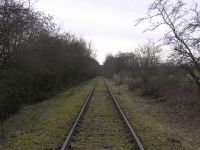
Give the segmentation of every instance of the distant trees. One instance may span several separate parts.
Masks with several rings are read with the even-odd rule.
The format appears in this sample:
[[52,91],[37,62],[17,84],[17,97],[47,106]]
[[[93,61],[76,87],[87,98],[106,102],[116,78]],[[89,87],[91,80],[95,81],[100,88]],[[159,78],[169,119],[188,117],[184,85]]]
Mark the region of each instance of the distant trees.
[[[163,62],[161,59],[161,47],[157,45],[151,41],[149,41],[137,47],[132,53],[120,53],[116,55],[107,57],[103,66],[103,71],[105,75],[110,75],[106,77],[114,79],[116,83],[120,84],[124,83],[127,84],[130,90],[137,90],[140,94],[144,96],[148,96],[156,99],[160,99],[160,97],[163,101],[165,96],[171,99],[176,100],[172,103],[179,102],[183,99],[179,99],[181,92],[187,89],[193,93],[196,93],[196,88],[187,73],[175,64],[171,62]],[[185,92],[185,97],[183,98],[190,97],[191,92]],[[196,100],[199,97],[195,95]]]
[[160,57],[161,48],[151,41],[149,41],[135,49],[135,51],[131,53],[120,53],[114,56],[108,56],[105,61],[103,67],[105,69],[103,69],[107,76],[109,72],[109,76],[106,77],[111,77],[115,74],[118,74],[119,76],[120,81],[117,82],[123,82],[125,78],[127,78],[128,77],[138,81],[140,85],[139,85],[142,89],[144,94],[145,93],[147,92],[152,88],[150,80],[158,74],[156,71],[160,64],[161,64]]
[[172,47],[173,51],[173,56],[179,66],[185,70],[190,74],[194,81],[200,92],[200,11],[197,4],[191,9],[186,7],[186,4],[179,0],[175,3],[173,3],[168,0],[155,0],[148,9],[147,17],[142,18],[138,19],[138,23],[148,20],[151,26],[147,30],[153,31],[160,27],[164,25],[168,27],[168,31],[163,37],[164,43]]
[[4,0],[0,2],[0,90],[0,120],[7,118],[10,114],[15,112],[24,104],[31,104],[45,99],[55,94],[55,92],[61,89],[94,77],[97,75],[99,66],[98,62],[94,59],[93,51],[90,44],[89,44],[84,40],[68,33],[58,33],[59,30],[53,22],[51,17],[35,11],[30,5],[29,2],[23,2],[11,0]]
[[110,55],[107,56],[103,65],[103,73],[107,78],[111,78],[115,73],[119,75],[121,80],[123,80],[123,79],[126,75],[126,73],[130,73],[130,69],[133,67],[130,65],[134,64],[133,61],[135,61],[135,54],[131,53],[118,53],[118,54],[114,56]]
[[115,62],[115,57],[111,55],[108,55],[105,60],[103,66],[103,72],[104,76],[108,77],[106,78],[111,78],[116,71],[115,72],[116,68],[115,70],[116,65]]

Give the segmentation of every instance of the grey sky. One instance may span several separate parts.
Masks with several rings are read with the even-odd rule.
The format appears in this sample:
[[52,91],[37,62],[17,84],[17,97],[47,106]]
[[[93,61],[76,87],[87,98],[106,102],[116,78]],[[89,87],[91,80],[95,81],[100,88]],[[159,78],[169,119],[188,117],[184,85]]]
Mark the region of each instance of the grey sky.
[[135,20],[139,18],[144,16],[147,9],[149,5],[153,0],[54,0],[39,0],[35,5],[36,9],[42,11],[46,13],[54,16],[56,22],[61,25],[62,29],[67,32],[75,33],[75,34],[84,38],[88,41],[92,41],[94,50],[97,50],[97,60],[102,64],[104,60],[106,55],[110,53],[115,54],[120,51],[124,52],[128,51],[132,51],[137,45],[147,40],[152,39],[156,40],[160,38],[161,30],[156,32],[150,33],[143,33],[144,28],[146,28],[145,24],[135,27]]

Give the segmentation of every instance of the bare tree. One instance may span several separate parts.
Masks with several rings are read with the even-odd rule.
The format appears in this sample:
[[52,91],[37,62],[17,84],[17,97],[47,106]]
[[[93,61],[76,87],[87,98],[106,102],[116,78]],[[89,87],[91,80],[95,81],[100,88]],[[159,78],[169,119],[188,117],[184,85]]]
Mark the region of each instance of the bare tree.
[[161,48],[154,43],[150,41],[149,42],[145,44],[140,46],[140,47],[135,50],[135,54],[137,59],[137,63],[136,68],[132,71],[136,72],[137,76],[140,78],[141,82],[144,92],[149,89],[149,82],[150,78],[154,75],[152,74],[155,73],[155,69],[159,63],[160,61],[160,56]]
[[22,46],[26,44],[28,40],[33,42],[33,41],[37,39],[38,34],[44,33],[45,32],[51,34],[53,34],[53,30],[55,30],[55,23],[52,22],[52,18],[51,16],[47,16],[39,12],[34,11],[31,7],[29,1],[22,1],[24,2],[18,1],[18,2],[14,0],[2,0],[0,3],[0,64],[1,66],[6,65],[8,60],[16,51],[19,46]]
[[199,65],[200,57],[200,13],[197,3],[192,10],[186,7],[187,5],[180,0],[175,3],[170,2],[170,0],[157,0],[152,3],[148,9],[147,17],[137,19],[137,25],[142,22],[146,20],[150,21],[150,27],[144,31],[148,30],[153,31],[160,27],[164,25],[168,27],[169,31],[163,36],[164,43],[171,46],[173,50],[173,55],[177,63],[190,74],[193,78],[200,92],[200,63]]

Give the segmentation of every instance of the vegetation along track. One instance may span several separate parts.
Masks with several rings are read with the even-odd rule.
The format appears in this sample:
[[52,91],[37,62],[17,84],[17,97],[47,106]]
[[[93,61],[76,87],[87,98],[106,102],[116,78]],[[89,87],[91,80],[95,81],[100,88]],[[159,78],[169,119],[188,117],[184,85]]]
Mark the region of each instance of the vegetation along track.
[[82,108],[67,137],[61,149],[62,150],[72,149],[73,150],[92,150],[113,149],[122,150],[126,149],[126,150],[130,149],[137,150],[144,150],[143,147],[125,116],[109,88],[103,81],[104,80],[99,80],[99,81],[87,98],[85,103]]

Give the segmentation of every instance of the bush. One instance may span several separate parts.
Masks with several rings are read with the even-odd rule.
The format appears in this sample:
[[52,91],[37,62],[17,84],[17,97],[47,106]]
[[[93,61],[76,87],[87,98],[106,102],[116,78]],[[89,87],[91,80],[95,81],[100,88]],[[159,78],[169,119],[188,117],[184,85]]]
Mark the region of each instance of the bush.
[[[0,78],[0,122],[9,116],[9,115],[18,111],[21,106],[25,104],[32,104],[54,96],[57,91],[89,79],[97,76],[99,64],[93,57],[93,51],[87,42],[68,33],[58,34],[57,29],[51,18],[33,10],[32,8],[26,6],[26,3],[16,2],[13,0],[9,0],[0,3],[0,24],[8,23],[8,26],[0,25],[0,69],[1,73]],[[6,8],[11,17],[3,20],[3,18],[7,17],[3,12]],[[18,22],[18,26],[15,26],[16,22]],[[4,32],[10,30],[10,32],[6,33]]]

